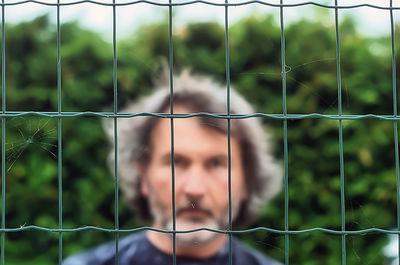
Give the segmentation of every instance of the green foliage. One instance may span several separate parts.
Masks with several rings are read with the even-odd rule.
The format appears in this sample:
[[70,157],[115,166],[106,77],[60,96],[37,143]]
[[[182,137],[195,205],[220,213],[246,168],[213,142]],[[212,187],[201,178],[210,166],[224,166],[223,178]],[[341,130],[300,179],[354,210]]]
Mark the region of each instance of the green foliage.
[[[6,152],[7,158],[6,181],[6,224],[8,228],[31,225],[58,228],[58,119],[26,117],[6,119]],[[289,221],[290,231],[318,227],[341,230],[340,199],[339,140],[339,121],[325,119],[307,119],[288,121],[289,165]],[[356,230],[373,227],[392,229],[396,227],[396,183],[394,153],[393,122],[373,119],[343,121],[345,191],[346,199],[346,230]],[[87,225],[114,228],[114,182],[105,166],[108,148],[102,128],[103,119],[82,117],[62,119],[62,170],[63,228],[74,228]],[[301,21],[285,27],[286,44],[287,106],[289,113],[311,113],[338,114],[335,30],[333,26],[309,21]],[[57,34],[55,25],[50,24],[47,17],[40,17],[31,22],[6,26],[6,68],[7,110],[57,111]],[[260,17],[252,16],[230,27],[230,67],[232,83],[256,108],[259,113],[283,113],[280,28],[272,17]],[[62,111],[113,111],[113,78],[112,45],[92,31],[82,29],[75,23],[68,23],[61,26]],[[369,39],[357,34],[355,23],[346,18],[340,26],[343,112],[347,114],[393,114],[392,97],[391,43],[389,38]],[[168,24],[163,23],[144,26],[130,37],[118,42],[118,105],[122,106],[141,95],[151,92],[154,74],[168,57]],[[221,25],[214,23],[197,23],[174,31],[174,64],[177,71],[189,66],[194,71],[209,74],[222,83],[225,79],[225,30]],[[30,231],[6,234],[6,264],[55,264],[58,259],[58,233]],[[313,232],[290,237],[290,264],[314,265],[319,264],[334,265],[341,263],[341,236]],[[389,238],[381,234],[347,236],[347,264],[388,264],[381,251]],[[248,244],[282,261],[285,253],[284,236],[262,232],[240,235]],[[112,238],[112,234],[96,232],[63,233],[63,255],[66,256]],[[265,208],[258,222],[253,225],[284,229],[284,197],[282,193],[272,204]],[[282,121],[264,119],[265,123],[273,134],[273,146],[278,157],[283,157],[283,132]],[[140,225],[121,200],[119,208],[121,228],[132,228]],[[397,46],[398,70],[400,60]]]

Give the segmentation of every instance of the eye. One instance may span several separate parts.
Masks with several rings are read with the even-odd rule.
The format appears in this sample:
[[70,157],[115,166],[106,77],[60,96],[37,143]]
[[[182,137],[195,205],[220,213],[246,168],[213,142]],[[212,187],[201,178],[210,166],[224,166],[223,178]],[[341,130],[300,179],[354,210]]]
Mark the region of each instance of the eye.
[[216,167],[222,166],[222,165],[221,161],[217,159],[213,159],[211,162],[211,166]]
[[213,168],[224,168],[228,165],[227,164],[225,160],[226,159],[220,158],[213,158],[208,161],[208,167]]
[[188,162],[188,160],[183,157],[179,155],[175,155],[174,158],[174,165],[177,167],[183,167],[187,166]]
[[183,159],[182,158],[178,156],[177,158],[175,155],[174,160],[174,164],[177,165],[181,165],[183,163]]

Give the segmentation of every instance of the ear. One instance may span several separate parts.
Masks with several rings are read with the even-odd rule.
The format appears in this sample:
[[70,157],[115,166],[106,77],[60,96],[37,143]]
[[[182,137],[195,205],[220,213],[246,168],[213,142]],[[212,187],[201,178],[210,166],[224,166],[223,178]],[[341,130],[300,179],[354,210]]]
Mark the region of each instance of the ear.
[[140,188],[141,194],[145,197],[147,197],[149,192],[148,189],[148,185],[146,173],[146,168],[143,162],[136,162],[136,169],[138,173],[140,180]]

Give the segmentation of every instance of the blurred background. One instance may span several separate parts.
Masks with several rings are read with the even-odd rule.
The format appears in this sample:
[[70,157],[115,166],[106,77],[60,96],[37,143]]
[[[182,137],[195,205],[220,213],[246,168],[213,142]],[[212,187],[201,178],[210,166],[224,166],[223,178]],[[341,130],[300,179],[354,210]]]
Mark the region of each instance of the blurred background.
[[[58,229],[57,119],[31,116],[6,118],[6,228],[13,228],[32,225]],[[340,230],[339,121],[326,119],[288,120],[289,168],[289,230],[297,230],[319,227]],[[394,122],[376,119],[343,120],[345,189],[346,203],[346,230],[358,230],[374,227],[392,230],[397,228],[396,179],[394,152]],[[61,7],[61,58],[62,112],[82,111],[113,112],[112,7],[82,4]],[[55,7],[28,4],[5,7],[6,81],[6,97],[7,111],[57,111],[57,32]],[[287,75],[287,108],[289,114],[338,114],[338,107],[334,10],[313,6],[290,7],[284,10]],[[363,7],[339,11],[339,33],[341,45],[342,102],[344,114],[368,114],[393,115],[392,61],[389,11]],[[62,119],[63,189],[63,228],[74,228],[90,225],[114,229],[114,181],[106,166],[108,148],[102,126],[105,118],[77,117]],[[278,114],[283,112],[281,61],[281,37],[278,8],[254,4],[229,8],[230,72],[233,86],[253,104],[258,112]],[[117,8],[118,105],[120,110],[129,102],[152,91],[154,78],[169,55],[168,38],[168,8],[141,4]],[[225,46],[224,7],[197,5],[174,7],[173,41],[174,45],[174,70],[178,72],[189,67],[195,72],[210,75],[220,83],[225,84]],[[5,234],[5,264],[58,264],[58,233],[32,230]],[[313,265],[341,265],[341,236],[318,232],[290,236],[290,264]],[[395,240],[380,232],[358,235],[349,235],[346,239],[348,264],[390,265],[397,252],[389,250]],[[114,238],[112,233],[86,231],[63,233],[63,253],[65,257]],[[285,251],[284,236],[260,231],[239,236],[245,243],[283,262]],[[284,229],[284,197],[282,193],[265,208],[259,221],[251,226]],[[264,118],[263,123],[271,133],[275,156],[283,161],[283,121]],[[128,229],[143,226],[120,199],[120,229]],[[399,81],[400,57],[400,25],[396,21],[395,32],[397,75]],[[389,1],[371,1],[375,4],[388,7]],[[399,21],[400,11],[394,11],[395,19]],[[368,1],[346,1],[346,5]],[[317,1],[328,5],[334,1]],[[400,6],[400,1],[394,1],[394,6]]]

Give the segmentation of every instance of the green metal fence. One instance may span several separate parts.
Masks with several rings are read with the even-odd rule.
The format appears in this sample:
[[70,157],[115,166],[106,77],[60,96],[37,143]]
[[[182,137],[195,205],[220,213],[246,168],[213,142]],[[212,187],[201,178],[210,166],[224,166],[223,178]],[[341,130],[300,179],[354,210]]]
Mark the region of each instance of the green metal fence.
[[[390,0],[389,6],[381,6],[364,4],[356,5],[337,5],[339,1],[335,0],[333,5],[326,5],[313,2],[308,2],[292,4],[288,1],[280,0],[280,4],[274,4],[267,1],[251,1],[218,3],[206,1],[190,1],[175,3],[171,0],[167,3],[163,3],[148,1],[135,1],[118,3],[114,0],[110,3],[106,3],[94,1],[79,1],[63,3],[58,0],[56,4],[38,1],[22,1],[10,3],[2,0],[2,114],[2,196],[1,255],[1,265],[5,264],[5,234],[11,232],[30,230],[39,230],[59,233],[59,264],[62,264],[62,253],[63,233],[93,230],[115,233],[115,248],[118,253],[118,243],[119,233],[132,232],[144,230],[151,230],[173,234],[173,264],[176,264],[175,243],[176,233],[184,233],[202,230],[206,230],[228,234],[230,246],[229,264],[232,264],[232,235],[260,230],[285,235],[285,264],[290,264],[289,255],[289,236],[317,231],[341,236],[342,264],[346,265],[346,236],[370,233],[395,234],[400,235],[400,192],[398,133],[397,124],[399,118],[397,114],[397,89],[393,10],[400,10],[400,7],[393,7],[393,0]],[[62,119],[68,117],[77,117],[80,116],[93,116],[114,119],[115,161],[118,161],[117,152],[118,140],[117,135],[119,119],[141,116],[152,116],[170,119],[171,125],[171,160],[174,161],[174,119],[185,118],[197,116],[208,116],[227,120],[228,127],[229,185],[229,230],[216,230],[204,228],[188,231],[177,231],[175,220],[175,175],[174,164],[172,168],[173,231],[168,231],[155,229],[150,227],[143,227],[127,230],[120,230],[119,225],[118,203],[119,199],[118,186],[118,171],[117,162],[115,162],[115,223],[114,230],[91,226],[71,229],[63,229],[63,215],[62,186],[63,182],[62,169],[63,162],[62,153]],[[284,163],[285,227],[283,231],[266,227],[259,227],[246,230],[232,231],[231,182],[231,169],[230,128],[232,119],[244,119],[253,117],[260,117],[281,120],[283,129],[284,141]],[[53,118],[58,120],[58,193],[59,197],[58,208],[58,229],[35,226],[29,226],[17,228],[6,228],[5,216],[6,200],[6,149],[5,145],[6,129],[6,118],[33,115]],[[207,5],[222,6],[225,10],[225,52],[227,107],[226,114],[207,114],[203,113],[189,114],[174,114],[173,93],[173,55],[174,49],[172,36],[173,26],[173,18],[172,14],[174,7],[194,4],[201,3]],[[147,4],[167,7],[169,11],[169,54],[171,102],[170,113],[161,114],[149,113],[119,113],[117,98],[118,93],[117,78],[116,20],[118,7],[137,4],[146,2]],[[343,120],[357,120],[359,119],[376,119],[393,121],[394,127],[394,142],[397,186],[397,230],[389,230],[374,228],[352,231],[346,230],[345,219],[345,180],[343,146],[343,131],[342,124]],[[339,138],[341,213],[341,230],[334,230],[317,227],[305,230],[290,230],[288,218],[289,208],[289,195],[288,184],[290,177],[288,162],[288,120],[312,119],[311,118],[337,120],[339,125]],[[61,60],[62,54],[60,50],[60,10],[63,6],[72,5],[78,5],[84,3],[90,3],[113,7],[113,69],[114,103],[113,112],[109,113],[99,112],[63,112],[61,104]],[[281,40],[282,86],[283,109],[281,114],[255,113],[248,115],[236,115],[230,113],[230,73],[229,50],[229,32],[228,23],[230,7],[248,5],[251,4],[264,5],[280,9]],[[6,7],[13,5],[22,5],[26,3],[35,3],[43,5],[53,6],[57,7],[57,76],[58,112],[29,112],[7,111],[6,106],[6,82],[5,23]],[[288,114],[287,109],[286,95],[285,30],[284,24],[285,8],[312,5],[334,10],[335,15],[338,107],[337,115],[327,115],[318,113],[310,114]],[[391,23],[391,32],[393,103],[393,115],[344,115],[342,109],[342,89],[340,44],[338,21],[341,10],[359,8],[368,7],[376,9],[387,10]],[[118,254],[114,263],[118,264]]]

